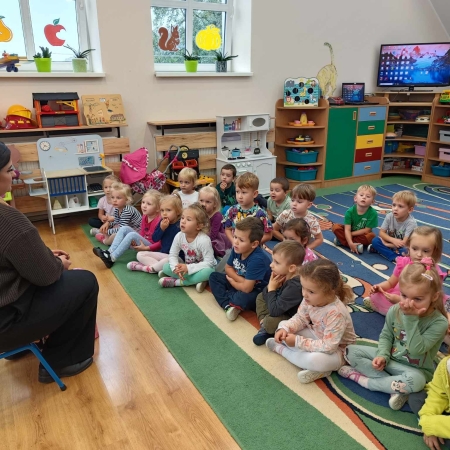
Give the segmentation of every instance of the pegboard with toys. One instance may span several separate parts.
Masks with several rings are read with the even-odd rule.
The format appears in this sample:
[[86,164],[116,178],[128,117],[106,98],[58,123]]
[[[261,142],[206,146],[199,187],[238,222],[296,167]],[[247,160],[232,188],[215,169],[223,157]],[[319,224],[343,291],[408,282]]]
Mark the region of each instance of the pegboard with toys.
[[312,78],[301,77],[297,78],[286,78],[284,85],[284,107],[296,107],[300,106],[305,107],[317,107],[319,103],[320,93],[319,83],[317,78]]

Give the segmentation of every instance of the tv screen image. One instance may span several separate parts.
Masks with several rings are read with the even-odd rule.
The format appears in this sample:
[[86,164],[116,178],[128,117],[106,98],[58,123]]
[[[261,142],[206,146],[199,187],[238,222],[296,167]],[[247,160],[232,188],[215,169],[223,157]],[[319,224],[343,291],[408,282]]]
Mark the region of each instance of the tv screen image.
[[450,84],[450,43],[430,43],[426,44],[411,44],[381,45],[378,73],[377,86],[446,86]]

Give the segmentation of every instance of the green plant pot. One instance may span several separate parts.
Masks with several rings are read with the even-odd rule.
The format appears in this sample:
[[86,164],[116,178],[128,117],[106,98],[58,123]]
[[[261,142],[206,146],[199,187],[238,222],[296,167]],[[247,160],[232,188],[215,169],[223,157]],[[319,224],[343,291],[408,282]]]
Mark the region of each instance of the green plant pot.
[[73,59],[72,60],[73,72],[87,72],[87,63],[86,59],[82,58],[75,58]]
[[185,64],[186,72],[197,72],[198,64],[198,60],[185,60]]
[[227,61],[216,61],[216,72],[227,72]]
[[51,58],[35,58],[36,67],[38,72],[51,72]]

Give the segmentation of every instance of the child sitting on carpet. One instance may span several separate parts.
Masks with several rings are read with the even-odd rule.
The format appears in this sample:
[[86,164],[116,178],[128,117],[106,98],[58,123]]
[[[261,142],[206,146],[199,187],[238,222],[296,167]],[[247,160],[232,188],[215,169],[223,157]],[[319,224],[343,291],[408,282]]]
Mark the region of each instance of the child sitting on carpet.
[[209,218],[210,226],[209,237],[210,237],[215,256],[220,257],[224,257],[226,250],[231,249],[231,244],[225,234],[224,228],[222,223],[223,217],[220,211],[221,205],[218,190],[211,186],[206,186],[199,190],[199,201]]
[[97,204],[98,210],[98,217],[90,218],[88,222],[92,228],[100,228],[107,220],[112,221],[114,220],[114,207],[111,202],[111,190],[112,184],[116,182],[120,182],[119,178],[114,175],[108,175],[103,179],[102,186],[103,191],[105,195],[99,199]]
[[236,204],[236,189],[234,181],[235,180],[237,171],[235,166],[231,164],[225,164],[222,168],[220,174],[220,183],[216,186],[221,202],[222,214],[225,214],[228,209],[232,206]]
[[409,236],[417,226],[417,222],[411,214],[417,201],[416,195],[411,191],[405,191],[396,192],[393,197],[392,211],[387,214],[380,228],[379,235],[373,239],[371,244],[368,248],[368,252],[378,253],[387,259],[392,262],[396,261],[398,257],[401,257],[406,249],[406,243]]
[[273,337],[281,321],[291,318],[297,310],[299,305],[302,301],[300,281],[298,271],[303,262],[305,254],[305,249],[301,244],[293,240],[287,240],[276,245],[273,250],[273,259],[270,267],[272,271],[268,286],[256,297],[256,311],[260,326],[258,333],[252,338],[255,345],[262,345],[266,342],[268,338]]
[[379,338],[378,348],[362,345],[351,345],[347,347],[345,358],[351,366],[343,366],[338,372],[342,377],[351,379],[367,389],[391,394],[389,405],[394,410],[400,410],[411,393],[421,391],[427,382],[432,380],[434,369],[434,359],[448,328],[448,320],[444,309],[441,279],[433,264],[427,261],[423,263],[412,263],[403,270],[399,280],[401,296],[400,302],[389,309],[384,326]]
[[131,205],[133,200],[131,188],[126,184],[119,182],[115,182],[111,188],[111,202],[114,207],[114,221],[106,221],[99,229],[93,228],[90,230],[90,234],[94,236],[97,240],[106,245],[111,245],[117,233],[121,227],[130,226],[135,231],[139,230],[142,219],[141,215],[137,209]]
[[267,202],[267,211],[269,219],[273,222],[275,222],[279,215],[285,210],[289,210],[291,201],[289,196],[286,194],[289,190],[289,181],[284,177],[277,177],[270,181],[270,196]]
[[280,322],[278,329],[275,334],[275,339],[271,338],[266,341],[266,346],[271,350],[281,355],[293,364],[303,369],[298,373],[298,380],[305,384],[330,375],[332,371],[336,371],[345,363],[343,355],[347,345],[354,343],[356,338],[352,320],[346,306],[349,302],[353,301],[353,292],[349,285],[344,284],[336,264],[331,261],[323,259],[319,259],[302,266],[300,270],[300,282],[302,287],[303,299],[297,313],[289,320]]
[[161,193],[156,190],[149,190],[143,196],[141,200],[141,209],[143,214],[142,219],[140,233],[137,233],[133,228],[126,226],[120,228],[109,250],[104,250],[99,247],[93,248],[93,253],[97,256],[102,259],[107,268],[111,268],[116,260],[130,247],[138,251],[143,251],[147,250],[154,251],[158,251],[161,247],[160,242],[154,243],[153,238],[153,234],[161,218],[159,214]]
[[376,235],[371,231],[378,226],[378,215],[375,209],[371,206],[375,200],[376,190],[373,186],[367,185],[361,185],[358,189],[354,198],[355,204],[346,211],[343,224],[334,223],[332,227],[332,231],[335,235],[334,244],[349,247],[352,253],[363,253],[363,246],[369,246]]
[[[211,241],[208,235],[209,231],[209,218],[200,203],[194,203],[183,210],[180,222],[180,231],[175,237],[170,249],[169,262],[164,264],[163,270],[159,273],[160,278],[159,282],[160,286],[165,288],[172,287],[196,285],[196,290],[201,293],[205,288],[210,275],[214,270],[215,260]],[[178,258],[181,251],[184,255],[184,262]]]
[[151,273],[157,273],[161,271],[165,263],[169,261],[169,254],[172,243],[176,235],[180,230],[180,218],[182,211],[182,205],[180,197],[175,194],[163,196],[160,201],[160,210],[161,220],[158,224],[153,234],[153,241],[161,243],[161,248],[159,252],[149,251],[141,251],[137,253],[137,262],[133,261],[127,264],[128,269],[134,271],[141,271]]
[[[421,262],[423,258],[431,258],[436,263],[441,260],[443,244],[441,231],[438,228],[429,226],[422,226],[416,228],[410,235],[406,242],[407,256],[398,257],[396,265],[393,273],[389,279],[371,287],[370,296],[364,299],[364,305],[385,316],[390,307],[401,300],[398,282],[400,275],[406,266],[415,262]],[[447,274],[443,273],[437,265],[435,267],[443,282]]]
[[242,310],[255,310],[256,298],[267,285],[270,278],[270,256],[259,246],[264,234],[264,224],[258,217],[247,217],[237,223],[234,232],[234,244],[229,257],[226,261],[225,274],[216,271],[210,275],[209,281],[211,290],[216,300],[226,313],[226,317],[231,321],[235,321]]
[[313,186],[308,184],[303,183],[296,186],[291,193],[291,208],[282,212],[278,217],[274,225],[273,236],[280,241],[284,240],[283,233],[286,223],[290,220],[296,218],[303,218],[308,224],[314,240],[306,245],[312,249],[318,247],[323,241],[323,237],[318,220],[308,211],[311,206],[316,196]]
[[318,259],[317,255],[309,248],[307,247],[311,234],[311,232],[308,223],[304,219],[296,218],[288,221],[284,227],[283,236],[285,240],[293,240],[298,242],[304,247],[305,251],[305,256],[303,262],[305,264],[314,260]]
[[182,203],[182,207],[185,208],[194,203],[198,202],[199,194],[195,189],[195,187],[197,180],[197,173],[193,168],[186,167],[180,171],[178,177],[178,181],[180,185],[180,189],[173,192],[174,194],[178,194],[180,196]]

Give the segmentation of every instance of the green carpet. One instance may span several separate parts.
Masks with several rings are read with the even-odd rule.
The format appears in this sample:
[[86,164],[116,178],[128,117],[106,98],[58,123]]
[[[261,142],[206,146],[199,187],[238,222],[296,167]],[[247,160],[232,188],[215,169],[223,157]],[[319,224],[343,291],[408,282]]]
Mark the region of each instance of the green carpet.
[[[315,449],[363,449],[360,444],[256,363],[204,315],[183,289],[167,289],[163,291],[158,285],[156,276],[128,271],[125,263],[132,260],[136,253],[130,249],[112,269],[116,277],[191,380],[241,447],[245,449],[283,449],[292,448]],[[89,226],[85,224],[82,228],[94,247],[99,243],[88,234]]]

